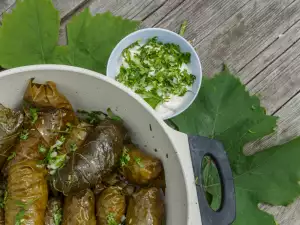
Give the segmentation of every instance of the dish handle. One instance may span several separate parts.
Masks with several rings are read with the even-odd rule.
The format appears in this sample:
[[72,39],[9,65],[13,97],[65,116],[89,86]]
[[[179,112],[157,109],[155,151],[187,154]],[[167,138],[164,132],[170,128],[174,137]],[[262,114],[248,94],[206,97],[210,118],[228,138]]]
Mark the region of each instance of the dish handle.
[[[218,141],[204,137],[196,136],[188,136],[190,151],[194,173],[194,175],[200,179],[200,185],[196,185],[197,192],[202,222],[203,225],[226,225],[230,224],[234,221],[236,214],[236,206],[234,185],[232,173],[227,155],[222,144]],[[222,193],[222,198],[220,208],[216,211],[212,210],[207,201],[204,188],[201,183],[202,171],[202,165],[204,156],[209,156],[214,161],[219,173]]]
[[[190,207],[190,220],[189,225],[197,225],[201,224],[200,219],[201,219],[203,225],[229,225],[235,220],[236,212],[236,206],[234,185],[232,173],[227,155],[222,144],[218,141],[200,136],[188,136],[171,128],[166,125],[168,132],[176,147],[182,165],[189,191],[189,198],[191,202],[196,198],[198,198],[197,204],[190,204],[195,207]],[[220,177],[222,195],[221,204],[217,211],[212,210],[207,201],[204,187],[202,185],[202,165],[204,156],[210,156],[214,161]],[[196,185],[196,177],[198,177],[199,185]],[[199,219],[199,210],[201,215]]]

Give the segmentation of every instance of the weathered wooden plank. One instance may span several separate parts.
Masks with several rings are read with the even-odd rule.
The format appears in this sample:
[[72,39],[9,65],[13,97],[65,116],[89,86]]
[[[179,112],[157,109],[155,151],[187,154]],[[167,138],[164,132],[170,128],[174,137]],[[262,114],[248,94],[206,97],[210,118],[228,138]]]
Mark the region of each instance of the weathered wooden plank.
[[[61,19],[63,19],[74,12],[79,8],[88,2],[90,0],[53,0],[53,3],[56,8],[60,11],[60,15]],[[16,0],[5,0],[4,2],[0,2],[0,13],[2,8],[4,13],[4,11],[10,13],[14,6],[15,6]],[[1,16],[0,19],[1,21]],[[6,9],[5,7],[6,5]]]
[[[168,15],[160,22],[155,26],[169,29],[176,32],[179,30],[180,26],[184,20],[188,20],[188,29],[186,30],[185,37],[193,43],[194,45],[198,43],[202,40],[213,31],[220,26],[233,15],[239,11],[249,0],[233,0],[229,1],[217,0],[212,1],[208,0],[188,0],[190,1],[185,1],[181,4],[173,11]],[[200,48],[199,52],[202,50]]]
[[[276,60],[286,51],[298,41],[300,37],[300,22],[298,22],[288,30],[285,32],[279,35],[275,42],[274,42],[269,46],[262,52],[257,56],[241,70],[238,72],[240,78],[244,83],[248,83],[262,71],[270,68],[267,68]],[[279,63],[283,63],[282,59]]]
[[278,127],[275,133],[266,137],[261,140],[257,141],[246,146],[245,152],[249,154],[253,153],[262,149],[265,149],[277,145],[285,143],[297,136],[300,136],[300,94],[298,94],[293,98],[289,102],[274,115],[279,117],[278,123]]
[[0,14],[2,14],[4,12],[10,7],[14,4],[15,0],[1,0],[0,3]]
[[210,34],[206,36],[204,40],[199,42],[196,46],[197,51],[201,57],[205,75],[206,74],[211,75],[220,70],[224,61],[228,64],[230,68],[238,72],[261,52],[277,39],[279,35],[283,33],[291,27],[294,23],[298,21],[300,17],[299,10],[299,0],[261,0],[259,1],[249,1],[243,8]]
[[53,0],[53,3],[56,8],[60,11],[60,15],[61,19],[63,19],[67,16],[68,16],[72,15],[75,11],[89,2],[91,0]]
[[300,205],[300,200],[299,198],[293,203],[286,207],[282,206],[271,207],[269,206],[263,206],[262,209],[275,216],[275,221],[276,219],[277,224],[282,225],[299,225],[300,217],[299,209]]
[[165,3],[168,0],[142,0],[144,1],[138,0],[96,0],[91,3],[89,7],[91,11],[93,14],[100,13],[108,11],[110,11],[115,15],[121,16],[129,19],[142,20],[146,18],[153,12]]
[[159,23],[162,19],[163,19],[171,12],[176,8],[180,6],[184,1],[185,0],[168,0],[155,11],[144,20],[143,21],[143,27],[152,27]]

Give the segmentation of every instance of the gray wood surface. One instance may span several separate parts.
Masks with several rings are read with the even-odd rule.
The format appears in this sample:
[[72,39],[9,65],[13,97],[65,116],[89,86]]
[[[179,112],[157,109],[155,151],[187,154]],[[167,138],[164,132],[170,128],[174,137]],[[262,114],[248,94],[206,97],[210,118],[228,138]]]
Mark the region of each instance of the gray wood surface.
[[[250,93],[259,95],[268,113],[280,117],[276,133],[254,143],[247,144],[244,151],[249,154],[271,146],[284,143],[300,135],[300,7],[300,0],[172,0],[54,0],[55,6],[60,10],[62,20],[61,43],[65,43],[65,35],[64,28],[70,16],[88,6],[93,14],[107,11],[131,19],[142,20],[142,27],[160,27],[169,29],[177,32],[183,20],[188,20],[188,27],[184,37],[193,44],[201,59],[205,75],[211,76],[220,69],[224,61],[246,85]],[[280,225],[300,225],[300,199],[288,207],[276,207],[262,206],[262,208],[273,214]],[[0,0],[0,14],[9,8],[16,0]]]

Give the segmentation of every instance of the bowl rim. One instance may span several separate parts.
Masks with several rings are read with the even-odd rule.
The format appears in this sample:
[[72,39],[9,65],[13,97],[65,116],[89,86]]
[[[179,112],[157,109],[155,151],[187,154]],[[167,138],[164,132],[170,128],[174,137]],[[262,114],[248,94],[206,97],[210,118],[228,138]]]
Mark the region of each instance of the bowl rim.
[[[73,66],[56,64],[36,64],[38,65],[33,65],[23,66],[5,70],[0,72],[0,83],[2,78],[25,72],[38,71],[65,71],[77,73],[80,73],[86,76],[94,77],[95,78],[111,84],[122,90],[127,93],[138,101],[159,123],[162,127],[166,127],[164,125],[165,123],[163,119],[158,115],[157,114],[153,108],[143,100],[143,98],[124,85],[123,85],[115,80],[108,77],[100,73],[87,69]],[[166,132],[167,134],[167,129]]]
[[187,110],[195,100],[199,93],[202,83],[203,76],[202,69],[201,61],[199,56],[194,48],[189,41],[188,42],[185,38],[174,32],[163,28],[144,28],[131,33],[122,39],[115,47],[111,53],[107,64],[106,73],[107,77],[111,79],[116,80],[109,73],[111,65],[119,49],[122,48],[123,42],[129,40],[134,36],[136,36],[140,34],[140,33],[156,31],[164,33],[167,33],[174,36],[184,43],[190,48],[190,52],[191,52],[195,55],[197,63],[199,66],[200,73],[199,74],[199,86],[198,84],[195,92],[194,92],[193,96],[190,101],[186,101],[186,103],[184,103],[184,108],[183,106],[181,110],[178,110],[174,113],[173,113],[169,116],[164,117],[160,116],[160,114],[154,110],[156,114],[158,114],[162,119],[167,120],[165,119],[170,119],[177,116]]

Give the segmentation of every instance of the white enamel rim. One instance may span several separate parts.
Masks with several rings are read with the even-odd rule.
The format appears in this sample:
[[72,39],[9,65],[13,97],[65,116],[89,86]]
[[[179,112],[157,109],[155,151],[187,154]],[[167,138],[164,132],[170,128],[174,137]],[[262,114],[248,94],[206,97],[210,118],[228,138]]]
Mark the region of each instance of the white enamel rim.
[[153,116],[163,129],[171,141],[174,149],[180,149],[185,154],[178,155],[180,164],[184,174],[185,184],[187,192],[187,200],[188,204],[187,206],[188,218],[187,225],[202,225],[197,197],[197,194],[194,175],[189,148],[187,137],[187,135],[176,131],[169,127],[163,120],[140,96],[136,94],[128,88],[116,81],[96,72],[89,70],[81,68],[71,66],[61,65],[54,65],[48,64],[46,65],[35,65],[20,67],[12,69],[7,70],[0,72],[0,78],[24,72],[37,71],[66,71],[84,74],[84,75],[93,77],[105,82],[109,83],[126,92],[133,98],[137,101]]
[[[183,109],[177,111],[171,115],[162,119],[169,119],[174,117],[180,114],[186,110],[194,101],[198,95],[200,89],[202,84],[202,78],[203,76],[202,71],[202,67],[200,59],[197,53],[192,45],[184,38],[178,34],[172,31],[166,29],[160,28],[144,28],[146,29],[141,29],[130,34],[121,40],[116,46],[113,50],[109,58],[106,72],[107,76],[114,80],[116,80],[112,77],[110,77],[109,72],[110,65],[114,59],[114,57],[119,49],[123,47],[123,42],[126,42],[133,38],[131,37],[137,36],[142,33],[145,32],[157,31],[160,32],[167,33],[179,39],[180,41],[185,43],[190,49],[189,51],[195,55],[197,63],[199,64],[200,73],[199,78],[199,85],[198,85],[193,97],[188,101],[186,101],[185,106],[181,108]],[[158,35],[157,35],[155,36],[160,36]]]

